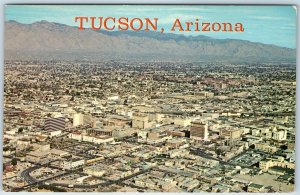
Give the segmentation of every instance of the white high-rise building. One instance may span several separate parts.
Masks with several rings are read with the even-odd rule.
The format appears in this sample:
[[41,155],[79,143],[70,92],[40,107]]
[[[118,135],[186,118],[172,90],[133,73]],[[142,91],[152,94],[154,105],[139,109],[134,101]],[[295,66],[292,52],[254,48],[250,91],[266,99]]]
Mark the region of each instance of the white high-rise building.
[[208,122],[206,121],[207,122],[201,121],[196,121],[192,122],[190,130],[190,137],[195,139],[199,139],[206,140],[208,139]]
[[75,115],[74,113],[73,120],[73,127],[79,126],[82,125],[86,125],[90,124],[91,125],[93,124],[93,120],[92,116],[87,115],[80,113],[76,113]]

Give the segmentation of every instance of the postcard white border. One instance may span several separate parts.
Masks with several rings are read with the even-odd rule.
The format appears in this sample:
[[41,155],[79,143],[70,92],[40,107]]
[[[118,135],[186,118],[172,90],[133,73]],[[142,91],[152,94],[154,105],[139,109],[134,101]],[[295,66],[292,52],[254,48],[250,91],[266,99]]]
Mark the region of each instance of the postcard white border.
[[[240,5],[293,5],[297,6],[297,10],[299,11],[300,1],[296,0],[139,0],[72,0],[1,0],[0,3],[0,60],[0,130],[0,138],[1,136],[0,147],[1,149],[2,147],[3,112],[3,101],[4,79],[4,8],[6,4],[142,4],[180,4],[201,5],[205,4],[210,5],[231,5],[235,4]],[[300,130],[300,115],[299,117],[300,109],[299,103],[300,91],[300,85],[297,83],[296,90],[296,148],[300,148],[300,143],[297,136]],[[299,83],[300,79],[300,71],[298,66],[300,65],[299,59],[300,55],[299,44],[299,26],[300,22],[299,17],[299,13],[297,15],[297,45],[296,49],[297,53],[297,58],[296,62],[297,66],[296,71],[296,82]],[[300,170],[296,164],[295,177],[295,191],[291,193],[279,193],[282,194],[287,194],[291,195],[295,194],[300,194]],[[0,175],[1,179],[0,190],[0,194],[16,194],[18,195],[23,194],[27,194],[30,192],[4,192],[2,189],[2,163],[0,163]],[[300,158],[299,153],[300,149],[296,149],[296,162],[300,162]],[[34,194],[50,195],[54,194],[51,192],[37,192]],[[66,192],[70,195],[77,195],[80,193],[72,192]],[[0,151],[0,159],[2,159],[2,153],[3,153],[2,149]],[[139,193],[130,193],[129,191],[128,195],[141,194]],[[105,195],[109,195],[113,193],[100,193]],[[184,195],[188,195],[192,193],[179,193]],[[163,195],[165,193],[154,193],[159,195]],[[204,193],[207,194],[221,194],[219,193]],[[257,194],[270,194],[268,193],[254,193]],[[248,193],[238,193],[241,194],[250,194]],[[231,193],[223,193],[226,194],[233,194]],[[115,194],[122,194],[116,192]],[[59,194],[56,191],[55,194]],[[66,193],[65,191],[60,193]],[[150,192],[145,194],[151,194]]]

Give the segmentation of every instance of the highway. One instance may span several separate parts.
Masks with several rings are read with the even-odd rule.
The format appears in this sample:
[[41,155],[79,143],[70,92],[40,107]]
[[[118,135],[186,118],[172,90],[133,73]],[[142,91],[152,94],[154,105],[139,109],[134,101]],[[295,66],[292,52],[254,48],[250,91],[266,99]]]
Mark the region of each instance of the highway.
[[[37,165],[29,168],[25,170],[21,173],[21,175],[27,183],[28,184],[24,186],[19,188],[15,188],[14,191],[21,191],[27,188],[41,184],[45,184],[45,182],[50,181],[57,178],[76,172],[82,172],[82,167],[76,169],[64,171],[60,174],[41,180],[38,180],[31,176],[30,175],[31,172],[38,169],[42,167],[48,167],[59,168],[57,167],[50,166],[50,162],[51,163],[58,160],[55,160],[41,165]],[[51,187],[52,186],[58,187],[79,188],[85,188],[89,189],[94,188],[105,187],[109,186],[113,184],[117,184],[123,186],[131,186],[130,184],[124,184],[123,182],[130,179],[142,174],[143,174],[149,171],[159,165],[157,165],[150,168],[142,170],[136,173],[126,177],[118,179],[119,180],[110,180],[103,178],[99,178],[105,182],[90,185],[86,184],[74,184],[58,183],[50,182]],[[214,157],[208,154],[204,151],[200,149],[195,148],[191,148],[190,151],[192,154],[200,156],[206,159],[209,159],[217,161],[222,165],[238,166],[236,165],[236,164],[224,161],[220,159]],[[161,155],[156,155],[144,161],[146,162],[150,162],[154,159],[160,156]],[[137,141],[131,138],[133,137],[128,137],[127,139],[124,139],[128,142],[134,142]],[[238,165],[239,166],[243,168],[247,168],[254,169],[250,166]],[[110,159],[121,156],[117,155],[107,158],[103,159],[105,160]],[[144,189],[138,187],[134,185],[132,185],[132,187],[137,187],[135,188]],[[163,161],[158,164],[164,163],[164,161]]]
[[[40,184],[45,184],[45,182],[73,173],[77,171],[82,171],[82,167],[75,169],[64,171],[63,173],[47,178],[43,180],[37,180],[31,176],[30,175],[31,172],[38,169],[42,167],[53,167],[49,164],[58,160],[54,160],[52,161],[41,165],[37,165],[29,168],[23,171],[22,171],[21,175],[27,183],[27,185],[18,188],[14,188],[13,191],[21,191],[27,188],[34,187],[32,186],[37,186]],[[103,183],[100,183],[91,185],[81,184],[73,184],[57,183],[53,183],[49,184],[52,186],[59,187],[68,187],[72,184],[72,188],[97,188],[101,186],[108,186],[113,184],[124,185],[122,182],[126,180],[130,179],[134,177],[145,173],[149,171],[155,167],[150,167],[152,168],[145,169],[126,177],[118,179],[118,180],[107,180]],[[118,154],[117,156],[113,156],[105,159],[104,160],[115,158],[120,156]],[[158,156],[158,155],[144,161],[149,162],[154,158]],[[54,167],[52,168],[56,168],[58,167]]]

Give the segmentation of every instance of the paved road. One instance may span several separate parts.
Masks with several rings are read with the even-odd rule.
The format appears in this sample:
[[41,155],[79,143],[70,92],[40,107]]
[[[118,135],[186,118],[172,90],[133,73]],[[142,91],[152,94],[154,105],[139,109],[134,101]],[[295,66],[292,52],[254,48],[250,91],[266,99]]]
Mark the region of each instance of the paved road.
[[[47,178],[43,180],[37,180],[33,177],[29,175],[31,172],[42,167],[51,167],[50,164],[51,163],[58,160],[55,160],[48,163],[43,164],[34,166],[27,169],[22,172],[21,175],[28,184],[22,187],[16,188],[11,191],[21,191],[27,188],[41,184],[43,184],[47,181],[49,181],[62,176],[73,173],[77,171],[81,171],[82,169],[81,167],[76,169],[66,171],[58,175],[52,176],[54,177]],[[108,180],[105,182],[91,185],[79,184],[74,184],[73,187],[76,188],[97,188],[100,186],[108,186],[114,184],[120,184],[124,181],[132,178],[138,175],[143,174],[148,171],[152,169],[154,167],[147,169],[138,172],[127,177],[121,178],[117,180]],[[69,187],[70,185],[71,184],[59,183],[51,183],[52,186],[59,187]],[[118,154],[117,156],[113,156],[105,159],[103,160],[111,159],[119,156]],[[156,156],[146,160],[149,163],[151,159],[156,157]]]
[[[64,171],[64,172],[58,175],[42,180],[37,180],[31,176],[30,175],[31,172],[39,168],[47,166],[50,167],[48,162],[48,164],[39,165],[29,168],[25,170],[21,173],[21,177],[23,177],[28,184],[27,185],[20,188],[15,189],[15,191],[20,191],[33,186],[40,184],[45,184],[46,181],[49,181],[62,176],[73,173],[77,171],[82,171],[82,168],[78,168],[73,170]],[[108,186],[113,184],[117,184],[122,186],[126,185],[128,186],[131,184],[124,184],[123,182],[130,179],[142,174],[143,174],[149,171],[155,167],[152,167],[147,169],[139,171],[139,172],[123,178],[121,178],[117,180],[106,180],[105,182],[91,185],[83,184],[76,184],[72,185],[72,188],[97,188],[103,186]],[[191,153],[200,156],[204,158],[218,161],[219,163],[223,165],[227,165],[236,166],[236,164],[224,161],[220,159],[218,159],[206,153],[202,150],[198,149],[190,149]],[[52,183],[49,185],[53,186],[58,187],[71,187],[70,184],[60,183]],[[137,141],[131,138],[133,137],[128,137],[124,140],[131,142],[135,142]],[[149,162],[155,158],[160,156],[161,155],[156,155],[144,161]],[[120,156],[118,155],[107,158],[103,159],[105,160],[113,158]],[[250,168],[252,167],[240,165],[238,165],[244,168]],[[137,188],[139,187],[132,185]]]

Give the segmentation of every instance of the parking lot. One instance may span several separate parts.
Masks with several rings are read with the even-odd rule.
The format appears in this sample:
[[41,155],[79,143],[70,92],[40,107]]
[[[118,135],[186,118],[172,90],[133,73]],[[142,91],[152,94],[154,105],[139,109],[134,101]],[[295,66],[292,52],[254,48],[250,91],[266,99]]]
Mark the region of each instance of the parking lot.
[[257,163],[261,160],[265,158],[264,154],[255,152],[256,151],[247,151],[247,152],[230,161],[230,163],[236,164],[240,164],[246,166],[251,166]]

